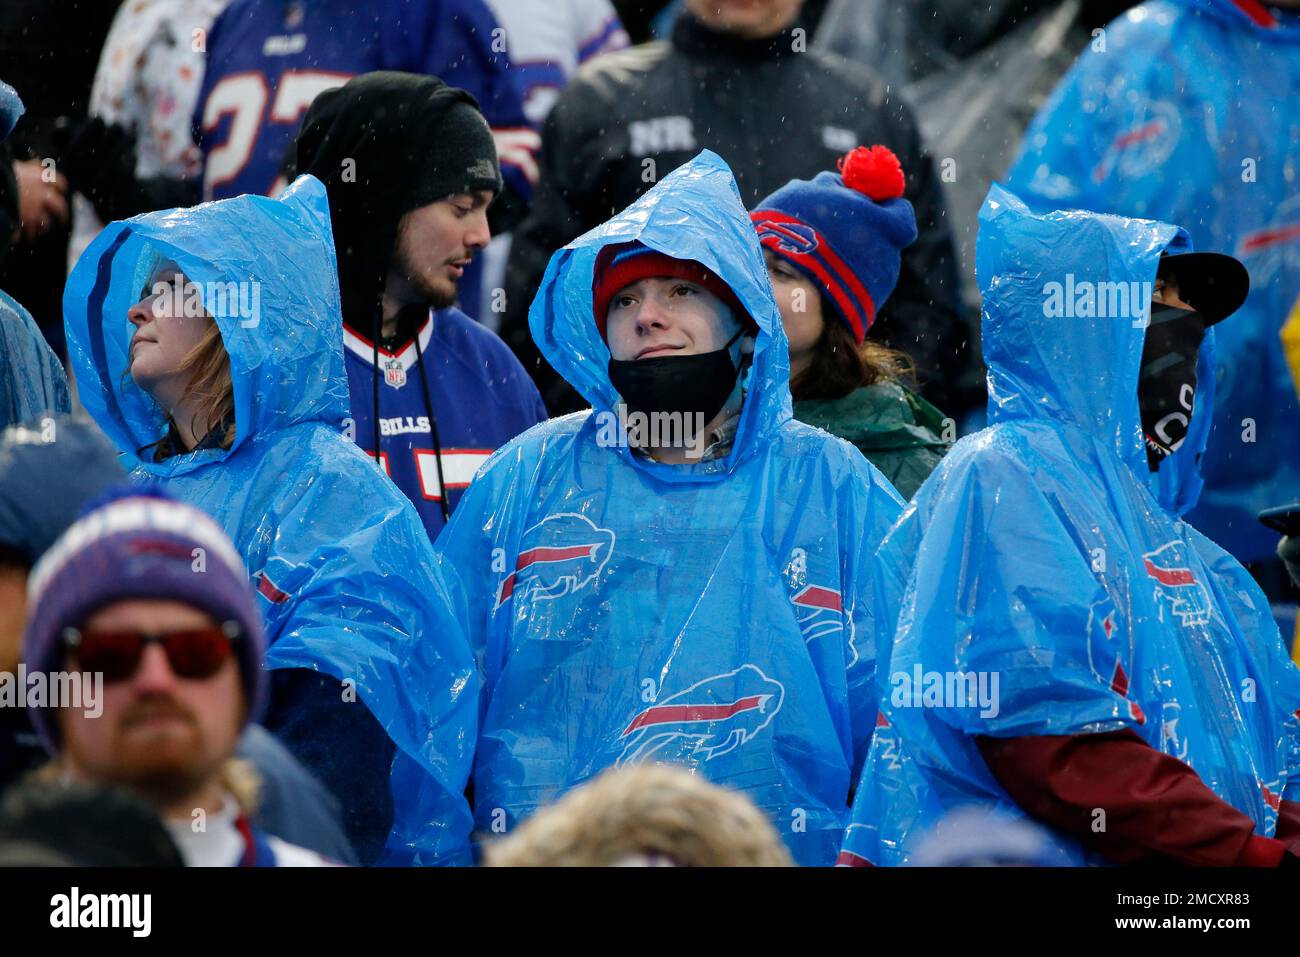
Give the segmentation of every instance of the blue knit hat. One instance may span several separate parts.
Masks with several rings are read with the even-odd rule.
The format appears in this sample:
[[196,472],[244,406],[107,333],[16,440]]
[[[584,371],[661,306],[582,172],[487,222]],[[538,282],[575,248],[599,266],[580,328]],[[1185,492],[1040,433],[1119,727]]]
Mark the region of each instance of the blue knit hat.
[[[188,604],[209,614],[217,622],[235,621],[243,635],[235,646],[248,708],[247,720],[258,720],[265,705],[269,685],[261,663],[264,655],[263,628],[244,563],[223,530],[207,514],[156,489],[133,487],[110,493],[103,505],[93,506],[59,538],[35,566],[28,581],[28,616],[23,640],[24,662],[29,672],[54,672],[61,667],[61,640],[65,628],[82,626],[85,620],[107,604],[130,599],[168,599]],[[29,709],[33,725],[52,751],[57,747],[57,728],[46,708]]]
[[30,569],[84,510],[84,506],[107,488],[127,480],[116,449],[91,420],[59,415],[30,427],[12,426],[0,433],[0,550]]
[[794,179],[761,201],[750,214],[763,246],[784,258],[819,289],[860,344],[898,279],[901,251],[917,239],[915,216],[910,202],[903,198],[905,179],[897,157],[885,146],[858,147],[838,161],[839,173],[821,172],[812,181]]

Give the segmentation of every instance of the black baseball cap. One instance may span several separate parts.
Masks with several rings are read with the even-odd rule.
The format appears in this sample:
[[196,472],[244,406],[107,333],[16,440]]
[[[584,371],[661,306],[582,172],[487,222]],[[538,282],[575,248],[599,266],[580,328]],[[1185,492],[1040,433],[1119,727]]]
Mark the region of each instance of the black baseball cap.
[[1249,273],[1240,260],[1226,254],[1210,252],[1164,255],[1159,262],[1158,276],[1170,278],[1177,282],[1180,298],[1191,305],[1203,317],[1207,327],[1218,323],[1238,310],[1248,296],[1250,285]]

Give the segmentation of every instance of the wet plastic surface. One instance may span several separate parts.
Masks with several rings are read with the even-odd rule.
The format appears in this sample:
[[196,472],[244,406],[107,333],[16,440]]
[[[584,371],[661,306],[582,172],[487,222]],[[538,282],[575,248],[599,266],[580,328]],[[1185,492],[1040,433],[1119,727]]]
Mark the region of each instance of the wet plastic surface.
[[1076,207],[1163,220],[1186,227],[1199,251],[1223,252],[1240,258],[1250,272],[1252,290],[1244,306],[1216,328],[1220,354],[1214,438],[1202,464],[1207,487],[1189,521],[1244,562],[1271,559],[1279,537],[1254,519],[1259,510],[1293,500],[1300,489],[1300,405],[1277,337],[1300,288],[1300,250],[1295,227],[1300,214],[1294,159],[1300,152],[1300,99],[1287,93],[1300,87],[1300,20],[1267,6],[1220,0],[1170,0],[1146,3],[1106,27],[1101,51],[1086,47],[1025,135],[1022,153],[1008,174],[1009,186],[1037,210]]
[[30,313],[11,297],[0,291],[0,428],[22,423],[32,423],[42,415],[70,412],[69,385],[62,366],[46,342]]
[[[1278,798],[1300,770],[1300,672],[1290,663],[1264,597],[1245,569],[1177,516],[1195,504],[1213,394],[1214,332],[1209,330],[1199,359],[1198,390],[1188,438],[1154,477],[1147,468],[1136,395],[1144,327],[1132,318],[1045,317],[1044,288],[1051,282],[1153,281],[1161,250],[1186,250],[1186,233],[1165,224],[1078,212],[1035,215],[995,184],[982,211],[977,263],[985,305],[983,326],[992,397],[989,428],[959,441],[923,487],[879,551],[881,606],[901,605],[895,637],[882,636],[878,680],[882,715],[857,795],[844,849],[878,864],[906,863],[916,838],[956,806],[982,802],[1017,811],[979,756],[974,736],[1064,735],[1132,729],[1150,745],[1187,762],[1218,795],[1255,820],[1260,833],[1273,833]],[[933,674],[949,688],[957,674],[972,675],[991,695],[964,706],[954,694],[926,698]],[[902,555],[917,556],[910,572],[893,576]]]
[[[870,733],[874,710],[869,693],[873,658],[870,555],[901,507],[892,487],[850,445],[791,419],[787,346],[755,233],[725,163],[707,150],[666,178],[629,209],[555,253],[531,310],[532,331],[548,361],[592,402],[594,409],[541,424],[498,451],[476,478],[437,545],[462,576],[465,620],[487,681],[475,774],[476,820],[482,830],[507,826],[607,767],[639,761],[676,761],[748,796],[768,814],[801,864],[832,864],[846,818],[849,787]],[[702,261],[733,288],[761,329],[735,445],[727,457],[680,467],[658,464],[627,449],[602,446],[601,421],[617,398],[606,372],[609,354],[592,317],[592,269],[601,246],[635,239],[674,256]]]
[[[152,213],[111,225],[92,243],[70,276],[64,301],[69,348],[85,407],[124,454],[135,475],[159,478],[169,491],[209,512],[232,537],[259,588],[259,602],[267,627],[267,668],[307,668],[354,682],[356,698],[372,711],[400,749],[392,771],[395,814],[389,863],[467,860],[470,819],[463,794],[473,753],[478,684],[462,631],[449,612],[449,596],[422,524],[407,500],[343,432],[349,410],[332,236],[324,187],[312,177],[302,177],[277,200],[248,196],[188,209]],[[159,438],[163,427],[155,403],[125,375],[132,331],[126,312],[140,297],[143,268],[160,254],[175,261],[189,281],[202,286],[205,310],[216,317],[232,364],[237,434],[231,450],[211,449],[156,462],[141,460],[137,450]],[[259,312],[218,309],[211,283],[258,283]]]

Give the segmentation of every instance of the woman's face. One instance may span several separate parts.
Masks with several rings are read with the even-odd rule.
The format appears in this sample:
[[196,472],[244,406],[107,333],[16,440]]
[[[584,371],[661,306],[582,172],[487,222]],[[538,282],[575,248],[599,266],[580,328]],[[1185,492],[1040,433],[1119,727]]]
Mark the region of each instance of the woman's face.
[[[128,310],[128,319],[134,327],[130,350],[130,375],[137,385],[170,411],[179,403],[186,385],[185,374],[179,371],[182,361],[201,341],[212,321],[201,309],[195,310],[192,306],[199,301],[188,281],[174,262],[163,262],[154,272],[141,292],[143,298]],[[185,314],[197,311],[197,316]]]
[[816,287],[783,258],[770,250],[763,249],[775,298],[780,311],[789,346],[791,376],[796,376],[809,365],[824,328],[821,294]]

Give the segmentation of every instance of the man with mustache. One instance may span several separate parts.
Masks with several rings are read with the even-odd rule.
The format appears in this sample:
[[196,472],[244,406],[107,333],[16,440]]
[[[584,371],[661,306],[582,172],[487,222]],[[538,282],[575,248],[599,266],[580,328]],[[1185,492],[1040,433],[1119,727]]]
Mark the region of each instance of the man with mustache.
[[224,532],[204,512],[153,491],[132,489],[88,512],[65,532],[34,568],[28,583],[29,614],[24,635],[24,658],[31,672],[77,672],[103,684],[93,708],[30,708],[33,725],[55,758],[50,771],[65,779],[123,786],[142,795],[164,819],[187,866],[324,866],[332,862],[315,852],[294,845],[249,824],[258,782],[250,767],[231,758],[242,731],[262,711],[267,697],[262,626],[243,564]]
[[326,184],[343,312],[345,354],[356,442],[371,455],[414,504],[431,539],[436,538],[476,470],[496,448],[547,417],[536,387],[502,340],[455,307],[458,280],[489,241],[488,209],[501,191],[503,182],[491,131],[472,96],[431,76],[375,71],[319,95],[307,113],[297,140],[297,172],[312,174]]

